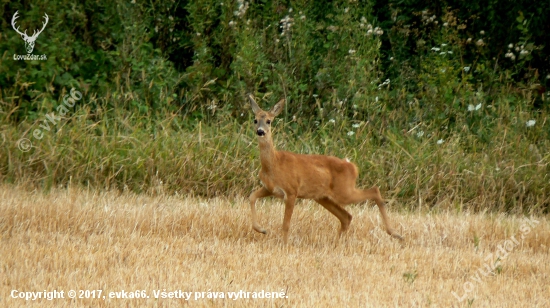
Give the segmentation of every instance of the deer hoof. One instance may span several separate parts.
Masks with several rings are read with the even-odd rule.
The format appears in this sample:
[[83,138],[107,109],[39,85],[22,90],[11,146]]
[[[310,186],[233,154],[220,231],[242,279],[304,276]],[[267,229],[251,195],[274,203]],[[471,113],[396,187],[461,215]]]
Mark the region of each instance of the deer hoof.
[[395,233],[391,235],[392,237],[397,239],[401,241],[405,240],[404,239],[402,236],[396,233]]
[[258,232],[263,234],[267,234],[267,231],[266,230],[256,226],[254,226],[253,229]]

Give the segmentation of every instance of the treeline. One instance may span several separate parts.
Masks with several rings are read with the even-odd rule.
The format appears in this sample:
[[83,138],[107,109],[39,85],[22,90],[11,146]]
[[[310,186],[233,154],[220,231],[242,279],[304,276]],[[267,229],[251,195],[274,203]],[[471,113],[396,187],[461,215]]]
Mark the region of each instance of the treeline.
[[[470,70],[453,72],[452,78],[459,82],[467,81],[475,89],[481,88],[491,97],[503,83],[510,83],[519,90],[531,88],[535,107],[542,107],[550,70],[550,7],[531,1],[437,1],[427,4],[423,1],[239,1],[81,1],[77,3],[68,1],[10,2],[2,4],[3,39],[0,48],[3,52],[0,82],[4,104],[18,107],[10,119],[17,123],[26,119],[35,119],[42,109],[57,103],[64,92],[76,86],[99,98],[108,96],[117,85],[125,96],[116,106],[139,112],[153,118],[156,111],[166,109],[183,112],[194,118],[206,117],[208,105],[236,114],[242,113],[242,94],[251,91],[291,97],[295,102],[291,107],[292,113],[311,115],[318,96],[323,100],[345,100],[351,107],[356,100],[361,106],[385,80],[391,80],[391,89],[425,101],[422,79],[433,52],[447,51],[446,62]],[[51,21],[37,39],[35,53],[48,55],[48,61],[14,61],[12,54],[25,54],[24,42],[10,24],[15,11],[19,12],[18,26],[31,32],[40,26],[46,12]],[[399,108],[401,101],[388,102],[390,108]],[[358,92],[367,94],[357,98]]]

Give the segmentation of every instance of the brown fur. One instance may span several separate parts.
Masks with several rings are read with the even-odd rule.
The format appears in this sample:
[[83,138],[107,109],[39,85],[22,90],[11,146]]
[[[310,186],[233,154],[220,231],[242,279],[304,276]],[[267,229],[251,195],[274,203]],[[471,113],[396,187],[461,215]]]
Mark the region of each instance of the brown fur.
[[267,232],[257,224],[255,205],[257,199],[272,196],[285,200],[285,210],[283,224],[283,237],[285,245],[288,240],[288,232],[296,198],[311,199],[319,203],[339,219],[341,223],[340,234],[348,230],[352,217],[343,207],[348,204],[362,202],[368,199],[377,202],[387,233],[396,238],[404,239],[392,229],[389,223],[383,200],[378,187],[363,190],[355,188],[358,170],[355,165],[347,161],[331,156],[297,154],[284,151],[276,151],[273,145],[270,123],[282,110],[285,103],[284,99],[275,105],[271,111],[267,112],[260,109],[250,94],[249,98],[255,117],[255,131],[258,136],[260,151],[261,166],[260,177],[263,187],[253,192],[250,196],[253,229],[264,234]]

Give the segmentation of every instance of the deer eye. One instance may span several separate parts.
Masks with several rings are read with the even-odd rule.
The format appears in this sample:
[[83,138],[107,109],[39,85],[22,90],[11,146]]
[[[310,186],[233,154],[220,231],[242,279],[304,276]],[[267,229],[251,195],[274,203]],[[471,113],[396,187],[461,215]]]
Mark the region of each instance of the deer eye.
[[257,119],[254,119],[254,124],[257,124],[258,120],[257,122]]
[[271,120],[267,120],[267,124],[270,125],[271,124]]

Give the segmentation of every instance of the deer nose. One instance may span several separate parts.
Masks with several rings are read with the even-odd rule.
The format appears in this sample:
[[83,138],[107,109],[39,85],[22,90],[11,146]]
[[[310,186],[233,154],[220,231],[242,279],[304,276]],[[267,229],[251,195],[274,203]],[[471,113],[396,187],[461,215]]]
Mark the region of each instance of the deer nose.
[[257,133],[258,136],[263,136],[265,135],[265,131],[261,128],[258,128]]

